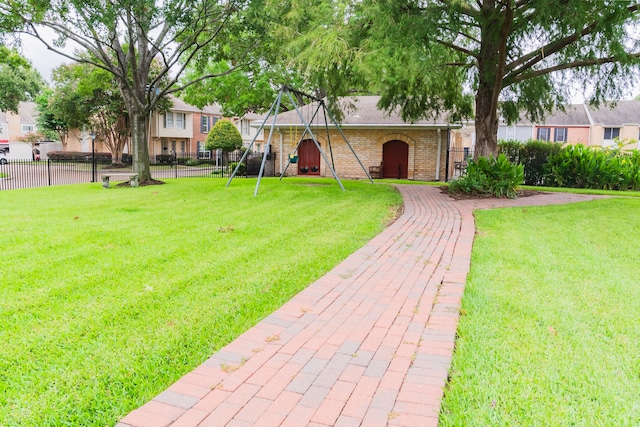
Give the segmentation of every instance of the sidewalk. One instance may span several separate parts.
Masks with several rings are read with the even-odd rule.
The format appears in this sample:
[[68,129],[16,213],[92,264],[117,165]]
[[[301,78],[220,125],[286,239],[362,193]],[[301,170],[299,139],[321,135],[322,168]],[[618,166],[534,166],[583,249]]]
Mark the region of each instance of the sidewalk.
[[493,207],[545,205],[590,200],[595,197],[561,193],[553,193],[512,200],[482,200],[454,201],[434,187],[417,185],[399,186],[405,202],[405,213],[387,229],[273,313],[152,400],[123,418],[117,427],[203,426],[437,426],[441,400],[451,362],[462,294],[469,267],[474,231],[473,210]]

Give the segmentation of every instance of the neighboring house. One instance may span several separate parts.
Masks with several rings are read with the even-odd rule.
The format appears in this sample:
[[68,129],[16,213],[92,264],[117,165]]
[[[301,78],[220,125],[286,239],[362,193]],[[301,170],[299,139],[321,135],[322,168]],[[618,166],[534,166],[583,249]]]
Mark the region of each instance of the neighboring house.
[[149,125],[150,131],[149,154],[152,159],[159,159],[159,156],[169,156],[174,153],[179,157],[185,157],[189,156],[197,150],[193,142],[194,132],[194,116],[200,112],[197,108],[186,103],[180,99],[175,97],[171,97],[174,106],[168,111],[163,113],[154,112]]
[[[193,139],[195,142],[195,152],[198,158],[209,158],[212,154],[206,150],[206,139],[210,131],[217,122],[223,118],[220,107],[215,105],[207,106],[193,114]],[[187,153],[178,152],[178,157],[190,157],[193,152]]]
[[36,104],[32,102],[20,102],[19,107],[18,114],[10,112],[0,112],[0,150],[4,151],[9,159],[18,160],[32,160],[36,158],[34,149],[39,148],[40,142],[21,142],[20,139],[30,134],[37,132],[36,120],[37,116]]
[[9,129],[7,117],[7,113],[3,112],[0,111],[0,144],[8,144],[9,142]]
[[591,121],[590,138],[589,145],[596,145],[606,147],[615,145],[617,137],[620,141],[635,142],[625,148],[640,148],[638,141],[640,138],[640,101],[632,100],[627,101],[617,101],[615,105],[600,105],[599,108],[589,107]]
[[522,121],[512,125],[500,123],[498,133],[498,139],[513,140],[524,142],[531,139],[573,144],[580,143],[586,145],[607,147],[616,144],[616,137],[620,140],[636,141],[627,148],[639,148],[637,141],[640,139],[640,101],[633,101],[618,101],[614,104],[609,103],[595,107],[584,104],[573,104],[566,107],[565,111],[558,111],[547,116],[542,123],[533,123]]
[[524,142],[534,138],[534,128],[533,124],[525,120],[521,120],[512,124],[507,124],[504,122],[499,123],[497,139],[500,140],[515,141]]
[[[345,116],[340,126],[367,172],[371,167],[380,169],[381,178],[405,178],[417,180],[444,180],[446,171],[446,158],[450,129],[461,126],[448,123],[443,117],[432,120],[420,120],[413,123],[405,123],[397,113],[389,114],[377,108],[378,96],[362,96],[353,99],[354,108],[345,111]],[[366,174],[334,125],[329,123],[328,136],[324,123],[324,119],[321,112],[311,128],[328,159],[334,161],[336,173],[342,178],[366,178]],[[271,144],[277,160],[276,172],[281,174],[304,132],[304,127],[296,111],[290,111],[278,115]],[[331,173],[314,142],[306,134],[297,151],[297,163],[289,165],[286,174],[291,175],[320,176],[332,177]],[[272,124],[271,118],[267,118],[264,133],[265,144]],[[314,109],[305,106],[301,109],[306,117],[311,117]],[[260,121],[252,125],[259,126]]]
[[20,137],[26,136],[31,133],[37,133],[37,128],[36,123],[37,113],[36,104],[32,102],[20,102],[19,107],[18,114],[10,112],[0,112],[0,142],[5,144],[18,141]]
[[243,147],[248,148],[255,137],[254,145],[252,150],[257,153],[264,153],[264,132],[262,129],[258,134],[258,128],[251,126],[252,122],[264,120],[265,116],[257,114],[249,113],[242,117],[237,117],[232,120],[243,138]]
[[585,104],[573,104],[566,107],[564,112],[558,111],[547,116],[543,124],[535,124],[534,127],[533,139],[552,142],[576,144],[581,143],[588,146],[590,142],[590,127],[589,110]]

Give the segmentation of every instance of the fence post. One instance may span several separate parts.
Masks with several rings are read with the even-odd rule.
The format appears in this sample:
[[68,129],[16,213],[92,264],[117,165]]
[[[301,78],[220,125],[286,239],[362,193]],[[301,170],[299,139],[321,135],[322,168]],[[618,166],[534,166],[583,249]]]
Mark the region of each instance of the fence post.
[[48,186],[50,186],[52,185],[51,180],[51,159],[48,158],[47,161],[47,170],[48,182]]

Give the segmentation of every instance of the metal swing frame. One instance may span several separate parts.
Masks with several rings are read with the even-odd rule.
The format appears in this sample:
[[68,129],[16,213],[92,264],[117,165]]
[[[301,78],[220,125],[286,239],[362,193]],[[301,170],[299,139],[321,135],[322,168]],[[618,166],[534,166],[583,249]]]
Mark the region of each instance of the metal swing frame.
[[[373,184],[374,182],[369,173],[366,169],[344,133],[322,99],[314,96],[283,85],[281,88],[275,101],[270,108],[264,120],[257,131],[249,146],[235,168],[226,185],[228,187],[248,155],[256,140],[258,135],[263,129],[269,118],[273,115],[267,143],[265,147],[258,177],[253,197],[257,196],[261,180],[263,176],[267,158],[271,149],[271,144],[278,114],[282,100],[283,95],[286,93],[305,128],[303,133],[294,150],[294,154],[296,154],[300,145],[308,133],[316,146],[330,171],[342,190],[346,191],[336,172],[331,145],[329,129],[328,117],[339,132],[356,159],[369,180]],[[326,134],[331,158],[330,162],[312,130],[311,125],[319,112],[321,107],[323,110]],[[294,93],[303,97],[319,103],[309,122],[306,121],[291,93]],[[291,162],[291,158],[289,158],[285,167],[281,173],[279,179],[281,181]]]

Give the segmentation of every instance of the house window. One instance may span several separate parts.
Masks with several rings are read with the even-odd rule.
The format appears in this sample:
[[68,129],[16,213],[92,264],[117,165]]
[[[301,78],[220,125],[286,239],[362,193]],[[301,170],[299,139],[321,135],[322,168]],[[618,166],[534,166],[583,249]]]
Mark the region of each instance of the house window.
[[539,140],[546,141],[550,141],[550,137],[551,131],[550,133],[550,128],[546,127],[542,128],[538,128],[537,131],[537,139]]
[[511,141],[515,140],[516,128],[515,126],[507,126],[506,129],[505,134],[505,138],[507,141]]
[[35,126],[31,124],[23,124],[22,127],[22,132],[23,134],[27,133],[31,133],[35,131]]
[[603,146],[609,146],[614,145],[614,140],[615,138],[619,138],[620,134],[620,128],[604,128],[604,131]]
[[169,112],[164,114],[164,128],[173,128],[173,113]]
[[175,113],[176,120],[175,123],[175,127],[179,129],[185,129],[186,127],[186,118],[184,113]]
[[201,133],[208,133],[209,131],[209,117],[203,115],[201,118]]
[[185,141],[181,141],[181,153],[184,155],[186,149],[186,145]]
[[567,128],[555,128],[555,132],[554,139],[555,142],[566,142],[567,140]]
[[241,120],[241,131],[242,135],[249,135],[250,133],[250,124],[248,120]]

